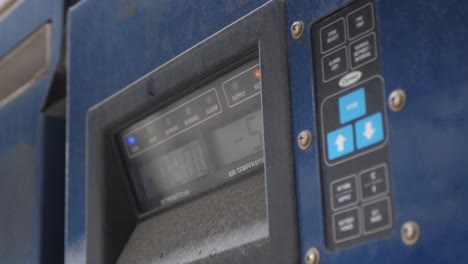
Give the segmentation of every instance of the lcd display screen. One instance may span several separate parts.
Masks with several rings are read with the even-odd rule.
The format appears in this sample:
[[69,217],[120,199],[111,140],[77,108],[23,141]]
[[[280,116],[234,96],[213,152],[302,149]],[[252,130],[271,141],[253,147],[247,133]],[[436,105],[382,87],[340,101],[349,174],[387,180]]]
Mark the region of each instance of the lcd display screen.
[[178,186],[185,184],[204,175],[208,172],[207,162],[199,141],[194,141],[157,158],[153,161],[139,167],[138,172],[142,179],[146,195],[150,197],[162,192],[173,189]]
[[262,114],[260,110],[254,112],[234,121],[231,123],[216,130],[214,134],[214,146],[223,166],[231,164],[243,158],[262,151],[263,144],[262,131]]
[[263,128],[261,102],[261,81],[260,68],[257,59],[244,64],[163,108],[151,113],[145,118],[132,124],[119,133],[118,138],[131,179],[143,212],[160,208],[196,194],[202,193],[236,177],[252,173],[263,167]]

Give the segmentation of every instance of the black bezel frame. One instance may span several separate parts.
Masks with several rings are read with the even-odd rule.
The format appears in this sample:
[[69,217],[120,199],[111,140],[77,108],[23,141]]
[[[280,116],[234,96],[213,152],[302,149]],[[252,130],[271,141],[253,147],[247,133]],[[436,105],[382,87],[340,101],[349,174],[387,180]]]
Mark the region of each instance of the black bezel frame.
[[[137,224],[141,221],[125,170],[116,150],[114,137],[116,128],[129,121],[143,117],[152,106],[163,107],[215,77],[219,76],[219,69],[230,70],[229,66],[245,57],[258,48],[262,75],[262,98],[264,137],[266,206],[267,214],[268,235],[264,246],[258,248],[249,243],[204,259],[194,259],[193,262],[228,263],[232,261],[247,263],[297,263],[299,259],[295,187],[294,178],[290,106],[288,79],[285,18],[284,2],[273,1],[265,4],[214,35],[151,72],[89,110],[87,122],[86,215],[86,263],[107,263],[116,261]],[[158,90],[148,89],[158,83]]]
[[[115,125],[111,126],[107,129],[110,136],[114,136],[114,142],[111,142],[115,152],[119,153],[120,163],[125,164],[126,153],[122,153],[125,146],[122,145],[121,132],[126,130],[130,126],[154,113],[163,109],[187,95],[189,95],[214,80],[221,78],[225,75],[251,61],[259,59],[258,47],[253,46],[246,49],[238,59],[204,79],[199,81],[194,84],[187,87],[170,98],[166,100],[162,99],[160,100],[156,99],[156,101],[160,101],[163,103],[152,106],[142,112],[138,113],[138,117],[132,116],[127,117],[123,122],[119,122]],[[144,210],[142,202],[137,201],[141,198],[135,198],[136,206],[139,211],[139,219],[145,219],[160,212],[168,210],[172,207],[187,202],[215,189],[220,188],[254,173],[261,168],[256,168],[247,173],[228,180],[221,181],[216,185],[202,190],[169,205],[165,206],[154,207],[150,209]],[[136,186],[138,181],[133,178],[128,168],[125,168],[132,191],[136,197],[140,197],[142,189],[142,186]],[[145,82],[144,78],[137,81],[138,82]],[[151,89],[150,88],[147,82],[146,85],[147,89]]]

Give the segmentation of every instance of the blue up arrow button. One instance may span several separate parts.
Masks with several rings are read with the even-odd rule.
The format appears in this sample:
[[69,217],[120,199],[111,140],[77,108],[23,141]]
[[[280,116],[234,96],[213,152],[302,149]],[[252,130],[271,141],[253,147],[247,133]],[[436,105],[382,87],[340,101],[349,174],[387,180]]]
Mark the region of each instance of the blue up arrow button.
[[327,134],[327,142],[328,160],[332,160],[353,152],[354,150],[354,146],[353,129],[351,125],[349,125],[342,128],[333,131]]

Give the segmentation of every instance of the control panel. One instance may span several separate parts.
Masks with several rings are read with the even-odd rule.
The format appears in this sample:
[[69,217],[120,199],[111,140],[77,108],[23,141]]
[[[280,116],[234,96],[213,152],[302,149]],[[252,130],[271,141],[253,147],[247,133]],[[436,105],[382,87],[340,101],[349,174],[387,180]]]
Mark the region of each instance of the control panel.
[[379,56],[378,33],[373,1],[358,1],[313,24],[311,31],[311,37],[314,54],[315,93],[318,130],[320,141],[320,163],[325,225],[325,235],[327,247],[331,250],[336,250],[381,237],[390,233],[393,227],[391,177],[388,153],[388,134],[385,101],[384,84]]

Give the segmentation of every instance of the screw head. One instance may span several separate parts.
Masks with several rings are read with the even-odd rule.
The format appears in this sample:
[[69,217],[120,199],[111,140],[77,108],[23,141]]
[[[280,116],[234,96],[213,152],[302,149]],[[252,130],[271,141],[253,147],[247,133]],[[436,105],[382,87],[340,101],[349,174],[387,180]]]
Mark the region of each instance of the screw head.
[[318,264],[320,261],[320,254],[317,248],[313,247],[308,250],[305,257],[305,263],[308,264]]
[[304,130],[300,132],[297,138],[298,145],[301,150],[307,150],[310,146],[312,142],[312,135],[310,131],[308,130]]
[[389,96],[388,101],[389,106],[392,111],[397,112],[402,110],[406,103],[406,96],[405,92],[401,89],[397,89],[393,91],[392,91]]
[[291,26],[291,30],[290,28],[291,34],[293,39],[298,39],[303,35],[304,31],[304,25],[303,21],[295,21]]
[[408,221],[403,224],[401,230],[401,237],[404,244],[408,246],[411,246],[417,243],[420,237],[420,228],[418,224],[416,222],[412,221]]

